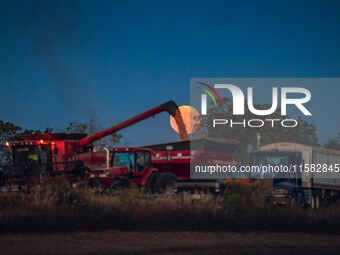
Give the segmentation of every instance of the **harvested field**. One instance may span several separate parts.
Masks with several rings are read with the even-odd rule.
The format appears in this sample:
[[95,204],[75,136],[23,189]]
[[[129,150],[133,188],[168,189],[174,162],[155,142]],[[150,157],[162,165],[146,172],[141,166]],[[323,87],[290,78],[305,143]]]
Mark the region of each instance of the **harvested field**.
[[276,233],[261,232],[255,233],[207,232],[194,232],[182,231],[160,232],[136,232],[114,231],[108,231],[104,232],[84,232],[49,234],[12,234],[0,235],[0,254],[4,255],[11,254],[124,254],[237,254],[291,254],[340,254],[340,235],[300,234]]
[[340,254],[340,207],[333,207],[317,211],[294,208],[275,208],[265,203],[260,194],[250,193],[249,196],[237,194],[229,194],[219,199],[207,194],[196,200],[192,195],[146,198],[137,190],[132,189],[122,197],[95,194],[92,190],[71,188],[63,181],[47,185],[44,189],[28,195],[18,194],[0,194],[0,254],[148,254],[290,254]]

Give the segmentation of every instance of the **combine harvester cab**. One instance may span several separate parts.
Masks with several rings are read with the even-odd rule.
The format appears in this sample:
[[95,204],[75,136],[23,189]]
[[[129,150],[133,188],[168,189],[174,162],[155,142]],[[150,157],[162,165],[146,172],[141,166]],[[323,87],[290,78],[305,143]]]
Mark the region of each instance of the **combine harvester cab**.
[[87,134],[75,134],[56,133],[52,134],[35,134],[16,137],[16,141],[6,143],[7,147],[12,148],[13,161],[12,165],[3,167],[1,173],[0,186],[2,191],[20,191],[28,194],[35,186],[43,183],[43,176],[48,175],[53,177],[57,175],[62,175],[73,183],[85,178],[86,173],[89,169],[84,166],[84,162],[92,161],[93,164],[101,165],[106,160],[101,158],[95,162],[91,159],[92,152],[90,147],[84,147],[82,155],[74,153],[74,149],[79,139],[84,138]]

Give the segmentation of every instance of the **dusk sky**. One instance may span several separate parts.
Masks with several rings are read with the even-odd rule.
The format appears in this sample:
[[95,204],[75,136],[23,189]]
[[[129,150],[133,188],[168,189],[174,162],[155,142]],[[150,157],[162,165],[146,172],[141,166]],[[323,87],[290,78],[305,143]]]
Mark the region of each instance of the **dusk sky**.
[[[45,130],[46,126],[53,127],[56,132],[64,131],[71,121],[85,122],[92,118],[100,121],[105,128],[171,99],[179,105],[190,105],[189,78],[231,77],[340,77],[340,1],[142,1],[0,1],[0,119],[12,122],[25,128]],[[178,140],[178,135],[170,127],[168,114],[164,113],[156,117],[122,131],[123,136],[137,146]],[[329,101],[339,105],[340,87],[329,94]],[[340,131],[339,122],[327,136],[335,138]],[[339,119],[339,114],[329,118]]]

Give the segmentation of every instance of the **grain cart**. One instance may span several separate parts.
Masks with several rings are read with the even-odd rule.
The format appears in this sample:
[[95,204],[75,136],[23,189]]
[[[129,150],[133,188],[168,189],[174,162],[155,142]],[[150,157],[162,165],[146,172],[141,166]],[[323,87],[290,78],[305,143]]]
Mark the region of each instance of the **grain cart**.
[[[157,168],[160,173],[170,172],[176,176],[178,180],[175,184],[175,191],[179,192],[184,191],[190,191],[188,192],[198,191],[207,192],[213,194],[223,194],[225,189],[225,178],[242,178],[239,173],[224,173],[219,176],[217,175],[200,175],[195,178],[194,174],[190,171],[194,171],[189,164],[196,164],[200,162],[206,163],[208,161],[210,165],[216,164],[230,166],[237,166],[237,164],[234,160],[234,154],[239,142],[235,140],[227,139],[199,138],[201,139],[193,139],[189,141],[184,141],[154,145],[144,146],[148,148],[152,149],[152,158],[153,166]],[[164,189],[165,184],[160,183],[163,189]]]

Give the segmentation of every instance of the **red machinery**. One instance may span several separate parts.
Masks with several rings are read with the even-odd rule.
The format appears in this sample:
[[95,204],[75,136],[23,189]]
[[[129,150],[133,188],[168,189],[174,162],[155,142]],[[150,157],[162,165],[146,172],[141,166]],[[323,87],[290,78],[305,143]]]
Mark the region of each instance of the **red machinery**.
[[[70,180],[74,182],[87,176],[87,173],[96,168],[100,168],[107,167],[108,155],[104,152],[93,152],[91,143],[104,137],[164,111],[174,116],[176,115],[177,105],[172,100],[168,102],[151,109],[93,135],[86,137],[86,134],[70,134],[60,133],[39,135],[35,134],[16,137],[16,141],[6,143],[7,146],[12,148],[13,154],[13,165],[9,167],[3,167],[1,172],[0,181],[0,186],[2,190],[14,189],[25,190],[29,190],[31,186],[41,182],[41,176],[46,173],[53,176],[62,174],[67,176]],[[115,174],[117,169],[108,172]]]
[[208,159],[210,164],[231,165],[237,165],[233,160],[234,152],[238,143],[236,140],[214,139],[198,139],[196,140],[146,146],[142,148],[129,147],[116,148],[112,151],[111,164],[109,168],[96,169],[91,172],[91,185],[96,186],[102,186],[107,189],[112,190],[127,187],[132,183],[140,186],[144,186],[148,191],[155,192],[173,192],[174,188],[178,190],[203,190],[212,193],[223,193],[225,177],[234,178],[237,176],[228,176],[225,174],[221,176],[221,180],[214,179],[210,177],[206,178],[191,178],[191,164],[195,164],[206,163]]
[[172,101],[163,104],[86,138],[84,134],[57,134],[31,135],[17,137],[17,141],[8,143],[13,150],[14,165],[2,174],[0,181],[0,189],[5,190],[18,189],[24,191],[29,191],[31,187],[41,182],[42,175],[46,173],[53,176],[64,174],[74,185],[79,180],[88,179],[91,187],[100,187],[107,191],[128,187],[132,184],[145,187],[146,191],[157,192],[162,190],[172,192],[174,187],[186,189],[210,189],[213,193],[220,192],[224,181],[205,179],[190,179],[190,163],[208,160],[212,163],[217,162],[228,165],[236,163],[232,161],[237,141],[204,139],[165,144],[147,146],[143,148],[128,147],[120,148],[114,148],[111,154],[103,152],[93,152],[91,143],[161,112],[166,111],[172,115],[176,115],[177,105]]
[[200,139],[192,139],[189,141],[185,141],[145,146],[148,148],[152,149],[152,158],[153,166],[157,168],[160,173],[170,172],[179,177],[174,187],[178,191],[196,191],[200,190],[214,194],[223,194],[225,187],[225,178],[243,178],[239,172],[218,174],[212,176],[208,174],[194,174],[194,166],[207,164],[212,165],[218,164],[221,166],[237,166],[237,162],[234,161],[234,154],[239,142],[235,140],[225,139],[202,138]]

